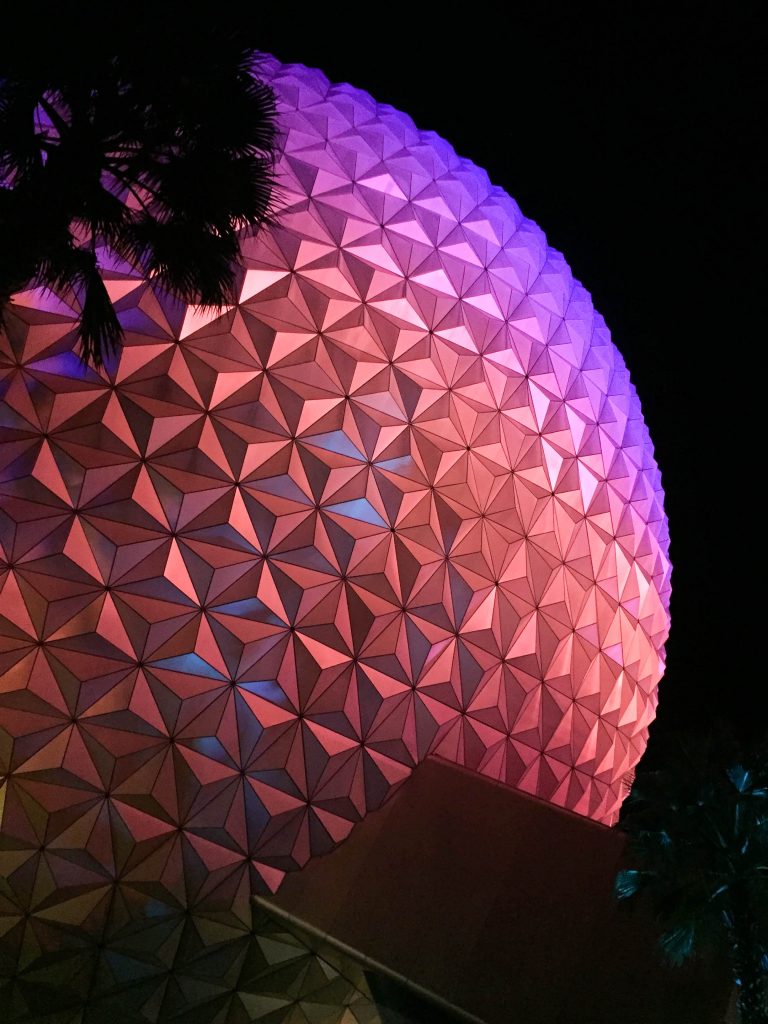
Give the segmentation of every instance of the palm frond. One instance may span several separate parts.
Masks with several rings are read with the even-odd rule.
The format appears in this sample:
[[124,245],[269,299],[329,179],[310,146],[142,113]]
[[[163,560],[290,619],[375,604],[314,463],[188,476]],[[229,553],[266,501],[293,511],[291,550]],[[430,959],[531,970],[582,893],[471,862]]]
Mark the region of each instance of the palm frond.
[[696,949],[696,941],[697,937],[695,923],[692,921],[688,921],[662,933],[660,944],[665,956],[670,963],[676,966],[681,966],[684,962],[692,957]]
[[274,155],[278,134],[273,90],[258,79],[258,57],[244,31],[216,24],[203,34],[193,23],[180,22],[162,6],[156,11],[157,27],[149,38],[138,26],[100,10],[96,33],[83,33],[84,9],[50,16],[44,39],[32,30],[20,33],[18,46],[7,50],[0,90],[0,239],[0,304],[33,282],[78,290],[82,302],[81,335],[83,356],[97,363],[120,339],[119,320],[108,308],[107,294],[87,256],[104,245],[181,300],[216,307],[234,301],[240,256],[238,233],[273,221],[275,205]]
[[40,268],[37,284],[62,293],[70,288],[76,291],[80,299],[79,335],[81,342],[82,360],[100,367],[105,356],[113,353],[122,338],[122,328],[101,276],[94,252],[76,247],[70,239],[70,244],[50,255]]
[[625,900],[635,896],[647,885],[648,877],[646,873],[633,869],[622,869],[617,874],[614,885],[614,892],[617,899],[621,900]]
[[221,235],[207,233],[196,224],[177,220],[160,223],[151,218],[143,218],[125,232],[132,258],[155,283],[179,299],[210,307],[220,307],[235,300],[234,288],[236,279],[235,263],[240,248],[236,233],[231,231]]

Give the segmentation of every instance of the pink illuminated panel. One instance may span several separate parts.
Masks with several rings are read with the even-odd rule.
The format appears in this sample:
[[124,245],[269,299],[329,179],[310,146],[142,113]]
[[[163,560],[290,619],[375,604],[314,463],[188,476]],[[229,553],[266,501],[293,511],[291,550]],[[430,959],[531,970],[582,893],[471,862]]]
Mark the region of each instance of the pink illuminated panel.
[[127,335],[120,361],[101,373],[82,369],[73,350],[74,296],[20,295],[2,339],[0,446],[0,767],[7,775],[3,828],[34,841],[43,810],[96,858],[115,833],[146,850],[176,831],[210,869],[248,857],[267,885],[336,844],[431,752],[600,821],[612,822],[623,795],[622,780],[643,752],[656,704],[668,626],[668,538],[658,468],[628,372],[589,296],[514,201],[442,140],[348,85],[331,86],[320,72],[271,62],[265,66],[279,98],[285,142],[279,166],[284,207],[277,226],[246,241],[240,304],[218,316],[179,306],[119,266],[105,274]]

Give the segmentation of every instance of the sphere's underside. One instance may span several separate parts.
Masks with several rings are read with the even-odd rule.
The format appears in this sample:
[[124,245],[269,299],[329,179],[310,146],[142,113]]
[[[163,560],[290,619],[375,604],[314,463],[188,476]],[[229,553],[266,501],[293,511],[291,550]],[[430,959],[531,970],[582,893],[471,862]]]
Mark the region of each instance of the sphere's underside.
[[127,335],[121,359],[102,373],[80,369],[74,347],[75,296],[18,295],[2,339],[0,482],[0,769],[7,774],[3,830],[84,851],[101,863],[127,846],[137,863],[170,837],[211,867],[248,857],[267,883],[337,843],[431,752],[605,823],[615,818],[626,775],[645,749],[668,628],[669,561],[659,473],[628,372],[589,296],[511,199],[439,138],[350,86],[330,86],[320,72],[269,62],[264,70],[277,92],[285,143],[279,167],[283,206],[277,226],[244,242],[245,269],[238,306],[217,317],[180,306],[121,268],[104,273]]

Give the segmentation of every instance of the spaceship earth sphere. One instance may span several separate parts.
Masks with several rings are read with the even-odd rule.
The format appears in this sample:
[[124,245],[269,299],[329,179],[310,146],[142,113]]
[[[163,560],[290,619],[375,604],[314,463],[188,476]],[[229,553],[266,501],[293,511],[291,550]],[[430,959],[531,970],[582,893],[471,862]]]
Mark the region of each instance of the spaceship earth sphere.
[[121,354],[101,371],[81,367],[76,351],[77,296],[30,292],[17,296],[0,343],[0,766],[5,777],[3,828],[25,836],[46,832],[83,850],[95,842],[94,809],[109,804],[108,827],[137,859],[170,833],[210,866],[247,858],[267,885],[340,841],[431,753],[599,821],[613,822],[654,716],[669,621],[668,537],[659,472],[628,371],[589,295],[511,198],[439,137],[350,85],[331,85],[321,72],[268,59],[259,71],[276,91],[282,133],[277,224],[242,241],[244,264],[237,306],[215,313],[180,305],[104,254],[105,279],[126,334]]

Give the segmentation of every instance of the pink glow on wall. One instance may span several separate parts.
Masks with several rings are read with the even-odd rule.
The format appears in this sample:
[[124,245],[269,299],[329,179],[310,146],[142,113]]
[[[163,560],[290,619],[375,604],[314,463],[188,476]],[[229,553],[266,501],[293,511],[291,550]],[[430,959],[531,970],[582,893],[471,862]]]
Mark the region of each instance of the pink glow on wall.
[[210,867],[247,857],[267,884],[336,844],[431,752],[598,820],[611,823],[623,797],[622,779],[642,755],[655,709],[668,627],[668,537],[658,469],[628,372],[589,296],[512,200],[439,138],[350,86],[331,86],[319,72],[272,62],[265,67],[279,98],[285,144],[279,166],[284,205],[277,227],[246,241],[240,303],[220,316],[183,308],[118,266],[105,275],[127,335],[120,361],[102,373],[82,369],[72,351],[76,298],[19,295],[0,344],[0,769],[7,775],[3,828],[31,840],[40,828],[34,807],[52,815],[47,827],[103,857],[116,830],[146,856],[173,831]]

